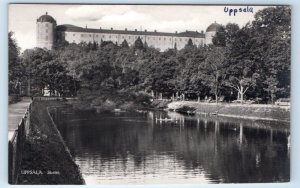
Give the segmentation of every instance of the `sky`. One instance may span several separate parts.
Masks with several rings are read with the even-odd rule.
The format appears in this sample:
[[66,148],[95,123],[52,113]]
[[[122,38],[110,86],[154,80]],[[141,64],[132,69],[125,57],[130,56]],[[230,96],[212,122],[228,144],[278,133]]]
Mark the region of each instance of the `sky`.
[[[82,27],[94,28],[111,29],[109,28],[124,30],[122,29],[135,30],[133,29],[153,31],[156,30],[162,32],[182,32],[187,30],[194,31],[205,31],[208,26],[215,21],[220,24],[235,23],[242,27],[248,22],[253,20],[256,12],[267,7],[259,6],[250,6],[254,12],[239,12],[234,16],[224,11],[225,6],[184,5],[81,5],[63,4],[59,5],[51,4],[9,4],[9,31],[14,31],[14,37],[22,51],[29,48],[34,48],[36,45],[36,19],[47,12],[56,20],[58,25],[65,24],[70,24]],[[239,8],[247,8],[247,6],[227,6],[226,7],[230,9]]]

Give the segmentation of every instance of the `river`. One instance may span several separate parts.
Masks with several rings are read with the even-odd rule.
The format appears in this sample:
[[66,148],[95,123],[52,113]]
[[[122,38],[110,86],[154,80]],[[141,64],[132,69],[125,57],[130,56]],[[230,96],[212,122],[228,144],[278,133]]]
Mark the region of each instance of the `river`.
[[289,126],[273,122],[256,122],[248,120],[241,120],[226,118],[197,115],[192,117],[183,115],[173,112],[151,112],[147,111],[137,112],[104,113],[100,114],[95,112],[77,112],[70,109],[57,109],[53,117],[63,137],[82,173],[87,184],[139,184],[150,183],[154,184],[171,183],[183,183],[187,184],[194,183],[237,183],[260,182],[282,182],[289,181],[290,175],[290,139]]

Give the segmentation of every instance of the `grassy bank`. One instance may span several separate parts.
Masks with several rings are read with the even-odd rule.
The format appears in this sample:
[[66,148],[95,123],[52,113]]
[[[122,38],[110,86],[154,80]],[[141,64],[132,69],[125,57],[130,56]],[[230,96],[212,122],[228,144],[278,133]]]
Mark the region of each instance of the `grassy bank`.
[[187,101],[179,101],[168,104],[168,109],[175,110],[184,107],[190,107],[195,109],[196,113],[203,114],[208,114],[217,112],[218,116],[226,116],[230,117],[250,119],[259,120],[265,120],[286,121],[290,121],[290,108],[286,107],[282,107],[271,105],[264,105],[254,104],[250,105],[244,104],[235,104],[221,103],[217,104],[213,103],[202,103]]
[[31,127],[30,131],[25,143],[22,162],[21,171],[18,178],[18,184],[84,184],[84,181],[82,177],[78,166],[74,162],[57,129],[48,113],[47,107],[59,106],[63,105],[62,102],[56,101],[34,101],[32,106]]

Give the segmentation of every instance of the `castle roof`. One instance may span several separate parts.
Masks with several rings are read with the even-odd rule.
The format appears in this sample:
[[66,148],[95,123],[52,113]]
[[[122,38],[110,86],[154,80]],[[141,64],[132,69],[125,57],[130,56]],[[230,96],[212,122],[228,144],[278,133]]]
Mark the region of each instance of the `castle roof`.
[[57,26],[57,30],[60,31],[80,32],[93,33],[105,33],[131,35],[145,35],[160,36],[164,36],[183,37],[188,37],[201,38],[205,38],[205,35],[196,31],[189,31],[178,33],[170,33],[164,32],[150,31],[144,30],[146,31],[139,31],[135,30],[135,31],[125,29],[125,30],[104,29],[102,29],[84,28],[72,25],[66,24],[65,25],[61,25]]
[[199,33],[198,31],[188,31],[187,29],[187,31],[176,34],[181,37],[191,37],[200,38],[204,38],[205,36],[203,32]]
[[211,26],[210,24],[206,30],[206,32],[214,31],[218,31],[221,26],[221,25],[215,22],[211,24]]
[[45,22],[56,23],[56,21],[52,16],[48,15],[47,11],[44,15],[40,16],[37,20],[37,22]]

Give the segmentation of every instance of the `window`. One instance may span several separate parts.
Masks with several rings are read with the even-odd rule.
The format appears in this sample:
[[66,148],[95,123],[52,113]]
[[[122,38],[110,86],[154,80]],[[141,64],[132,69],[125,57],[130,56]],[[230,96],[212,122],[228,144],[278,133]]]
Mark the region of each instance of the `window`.
[[181,38],[178,40],[182,41]]
[[48,33],[48,29],[46,29],[46,33]]
[[73,43],[75,43],[75,40],[73,40]]
[[111,38],[111,35],[109,35],[109,38]]
[[46,36],[45,38],[46,42],[48,40],[48,36]]
[[98,35],[95,36],[98,38]]
[[81,37],[85,36],[83,35],[85,34],[81,34]]
[[159,39],[160,40],[161,40],[160,36]]
[[89,34],[89,37],[91,37],[91,34]]
[[48,27],[48,23],[46,23],[45,26]]
[[75,34],[72,35],[75,36]]
[[166,40],[166,38],[163,39]]

